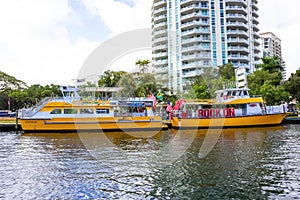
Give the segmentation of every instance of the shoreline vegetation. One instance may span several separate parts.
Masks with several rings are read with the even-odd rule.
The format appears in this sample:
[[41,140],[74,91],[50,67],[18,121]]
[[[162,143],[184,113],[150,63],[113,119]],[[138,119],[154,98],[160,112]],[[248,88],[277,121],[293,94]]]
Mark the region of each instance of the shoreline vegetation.
[[[98,81],[98,84],[93,84],[89,82],[82,86],[82,88],[89,87],[118,87],[123,89],[117,94],[121,97],[146,97],[152,94],[157,97],[158,103],[162,102],[166,104],[168,102],[173,104],[180,98],[193,100],[194,99],[213,99],[216,90],[224,89],[224,83],[235,82],[235,67],[230,63],[217,67],[210,67],[203,70],[202,74],[196,76],[189,79],[187,84],[183,87],[183,92],[173,91],[167,88],[152,74],[148,72],[149,60],[140,60],[134,63],[140,67],[139,73],[135,75],[122,71],[105,71]],[[295,109],[299,109],[300,104],[296,102],[300,99],[300,70],[297,70],[295,74],[291,74],[288,80],[284,80],[281,73],[283,69],[277,57],[262,58],[262,63],[257,65],[255,71],[247,76],[250,95],[261,95],[268,105],[278,105],[292,102]],[[1,71],[0,72],[0,110],[10,110],[15,111],[22,108],[30,107],[36,104],[46,97],[53,97],[62,96],[58,86],[53,84],[44,86],[37,84],[29,86],[24,82]],[[96,96],[101,98],[110,98],[112,94],[98,92]]]

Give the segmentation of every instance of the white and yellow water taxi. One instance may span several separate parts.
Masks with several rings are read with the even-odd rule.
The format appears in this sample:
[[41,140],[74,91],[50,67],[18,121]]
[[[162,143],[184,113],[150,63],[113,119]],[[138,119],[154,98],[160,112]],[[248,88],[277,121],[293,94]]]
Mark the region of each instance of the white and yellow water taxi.
[[173,110],[172,117],[172,127],[177,128],[221,128],[236,127],[259,126],[263,126],[278,125],[282,123],[287,111],[284,105],[274,106],[266,106],[266,105],[262,97],[251,97],[249,94],[249,89],[245,88],[241,89],[237,88],[227,89],[216,91],[216,99],[199,101],[195,102],[184,101],[179,110]]
[[149,98],[132,98],[124,100],[84,100],[79,96],[77,88],[66,86],[61,86],[62,98],[49,98],[45,99],[37,106],[27,109],[23,109],[19,111],[19,121],[23,130],[26,132],[48,132],[59,131],[63,132],[67,131],[98,130],[108,131],[137,130],[159,130],[164,128],[161,117],[154,114],[153,109],[153,99]]

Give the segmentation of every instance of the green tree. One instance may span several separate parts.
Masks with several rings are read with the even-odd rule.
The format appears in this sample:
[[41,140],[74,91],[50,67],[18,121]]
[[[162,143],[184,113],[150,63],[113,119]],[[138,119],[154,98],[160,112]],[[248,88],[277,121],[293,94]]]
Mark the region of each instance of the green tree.
[[14,110],[19,109],[24,107],[28,107],[34,105],[46,97],[51,97],[62,96],[60,89],[61,88],[57,85],[52,84],[50,85],[42,86],[38,84],[34,84],[22,90],[17,89],[10,92],[9,91],[9,96],[11,100],[11,108]]
[[289,100],[289,92],[285,90],[285,88],[282,82],[282,76],[280,71],[280,67],[279,63],[276,58],[263,58],[263,63],[260,65],[258,65],[257,70],[253,73],[249,75],[248,74],[247,80],[248,78],[248,86],[250,90],[250,94],[253,95],[261,95],[267,103],[269,105],[280,104],[284,102]]
[[101,87],[115,87],[119,84],[118,83],[123,75],[127,73],[124,71],[113,71],[107,70],[107,72],[106,70],[100,80],[98,80],[98,86]]
[[290,78],[284,83],[284,85],[286,89],[291,95],[291,96],[294,100],[295,97],[299,102],[300,98],[300,70],[297,70],[296,73],[291,74]]
[[128,73],[127,73],[123,75],[118,84],[119,87],[122,87],[121,96],[130,97],[135,96],[135,94],[136,84],[132,75]]
[[158,87],[156,81],[156,80],[153,74],[147,73],[143,73],[138,79],[138,83],[137,87],[135,91],[136,96],[146,97],[147,96],[150,94],[157,93],[158,89]]
[[274,57],[266,57],[262,58],[262,64],[257,65],[256,67],[257,69],[270,72],[270,73],[279,72],[281,73],[283,69],[283,67],[282,67],[280,62],[277,56],[272,56]]
[[234,64],[228,63],[227,64],[223,64],[225,65],[219,67],[219,72],[223,80],[229,80],[234,81],[235,79],[235,69],[233,65]]
[[150,61],[148,60],[142,60],[140,59],[136,61],[135,64],[136,65],[140,66],[139,67],[139,69],[142,74],[147,73],[148,69],[147,68],[149,67]]
[[3,92],[8,91],[12,89],[20,89],[26,87],[26,85],[23,81],[19,80],[14,77],[7,74],[1,71],[0,72],[0,92]]

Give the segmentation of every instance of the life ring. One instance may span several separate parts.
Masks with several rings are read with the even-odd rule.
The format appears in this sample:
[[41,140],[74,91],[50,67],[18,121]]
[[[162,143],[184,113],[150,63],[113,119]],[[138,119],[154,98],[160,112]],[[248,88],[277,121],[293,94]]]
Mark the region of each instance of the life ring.
[[227,94],[226,96],[225,94],[223,97],[224,100],[227,100],[228,98]]

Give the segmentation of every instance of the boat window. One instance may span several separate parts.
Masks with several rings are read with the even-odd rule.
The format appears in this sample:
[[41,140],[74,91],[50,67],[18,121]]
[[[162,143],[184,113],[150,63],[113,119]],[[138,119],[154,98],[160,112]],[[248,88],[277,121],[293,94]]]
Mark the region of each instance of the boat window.
[[105,114],[109,113],[109,109],[98,109],[98,107],[96,110],[96,114]]
[[64,109],[64,114],[77,114],[78,110],[77,112],[77,109]]
[[220,97],[223,97],[223,91],[220,95]]
[[247,91],[244,91],[244,95],[247,96],[248,95]]
[[228,96],[232,96],[231,93],[231,91],[228,91],[227,94]]
[[81,108],[80,110],[80,114],[93,114],[94,112],[93,108]]
[[236,96],[236,91],[233,91],[232,94],[232,96]]
[[55,109],[51,111],[50,114],[61,114],[62,113],[61,109]]

